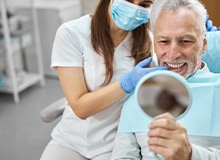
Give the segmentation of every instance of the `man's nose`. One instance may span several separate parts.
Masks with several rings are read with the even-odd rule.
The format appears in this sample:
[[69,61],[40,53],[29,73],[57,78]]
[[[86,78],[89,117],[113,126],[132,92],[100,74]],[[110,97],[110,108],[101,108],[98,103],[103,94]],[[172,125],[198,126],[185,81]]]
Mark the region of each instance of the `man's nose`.
[[181,56],[180,50],[180,46],[179,48],[178,43],[174,42],[173,41],[170,45],[170,48],[167,54],[167,55],[170,60],[174,60]]

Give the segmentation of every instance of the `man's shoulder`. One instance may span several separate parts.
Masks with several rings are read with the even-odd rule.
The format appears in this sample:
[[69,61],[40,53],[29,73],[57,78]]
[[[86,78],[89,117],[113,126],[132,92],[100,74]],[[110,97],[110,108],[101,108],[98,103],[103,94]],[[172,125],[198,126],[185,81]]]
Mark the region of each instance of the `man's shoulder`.
[[207,76],[209,76],[210,80],[209,82],[219,82],[220,84],[220,73],[214,73],[210,71],[209,72]]
[[118,132],[124,133],[133,132],[146,132],[147,128],[146,125],[150,123],[151,120],[146,115],[141,109],[137,101],[137,99],[135,96],[135,94],[130,94],[127,98],[123,106],[120,118],[120,120],[118,128]]
[[214,73],[209,70],[207,66],[205,66],[202,70],[198,70],[194,75],[187,79],[188,82],[191,83],[206,83],[215,82],[219,82],[220,84],[220,73]]

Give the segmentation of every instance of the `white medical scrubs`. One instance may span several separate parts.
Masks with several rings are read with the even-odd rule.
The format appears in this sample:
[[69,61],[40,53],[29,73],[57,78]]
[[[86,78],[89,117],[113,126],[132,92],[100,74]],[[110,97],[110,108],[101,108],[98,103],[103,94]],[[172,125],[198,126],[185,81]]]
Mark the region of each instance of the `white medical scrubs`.
[[[54,129],[52,133],[52,138],[62,145],[78,152],[88,158],[92,158],[104,153],[111,152],[113,147],[113,143],[117,128],[120,114],[124,100],[124,98],[107,109],[85,119],[81,119],[75,115],[73,111],[67,103],[61,120]],[[87,15],[80,18],[63,24],[58,30],[55,38],[52,55],[52,67],[60,66],[71,67],[82,67],[84,70],[85,78],[87,86],[90,91],[94,91],[99,89],[105,78],[105,66],[103,57],[94,52],[91,43],[91,33],[90,29],[91,17]],[[115,49],[114,58],[114,73],[110,83],[117,81],[120,77],[131,70],[134,66],[134,59],[130,58],[131,52],[131,33],[128,34],[121,44]]]

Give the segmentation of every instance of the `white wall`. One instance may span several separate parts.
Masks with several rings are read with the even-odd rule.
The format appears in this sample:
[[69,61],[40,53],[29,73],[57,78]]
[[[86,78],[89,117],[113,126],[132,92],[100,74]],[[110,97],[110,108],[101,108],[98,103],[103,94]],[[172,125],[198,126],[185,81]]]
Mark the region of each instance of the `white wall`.
[[[51,38],[42,38],[45,39],[44,41],[41,42],[47,41],[47,42],[47,44],[43,43],[42,46],[41,44],[44,57],[44,66],[46,66],[45,70],[45,74],[49,75],[49,74],[53,75],[55,74],[48,66],[50,62],[50,54],[47,55],[43,52],[50,53],[50,51],[47,52],[48,48],[51,48],[51,44],[53,40],[46,41]],[[84,9],[83,10],[84,14],[93,13],[96,7],[99,0],[83,0]],[[18,6],[22,4],[30,4],[30,0],[6,0],[7,5],[12,7],[14,6]],[[56,1],[76,1],[76,0],[32,0],[36,2],[38,1],[42,1],[41,2],[45,1],[45,3],[49,1],[51,2]],[[29,62],[28,69],[32,71],[34,71],[36,70],[35,63],[30,63]],[[46,33],[51,35],[46,37],[49,37],[54,36],[55,32],[54,30],[50,28],[50,30]],[[0,73],[2,69],[3,71],[3,59],[1,55],[0,56]],[[42,26],[40,26],[40,31],[43,35],[46,29],[47,32],[47,28],[44,24],[43,28],[46,28],[43,32],[42,30]],[[27,58],[28,60],[32,61],[33,58],[29,56],[33,54],[29,54]],[[20,62],[17,58],[16,60],[16,64],[20,64]],[[68,19],[67,15],[65,14],[66,19]],[[76,11],[76,9],[72,9],[74,10],[75,13]],[[50,19],[53,19],[55,22],[54,17]],[[71,19],[72,17],[72,13],[70,17]],[[82,0],[78,0],[77,1],[81,1]],[[50,23],[51,21],[47,22]],[[53,28],[57,26],[52,27]],[[51,71],[52,73],[49,72]],[[40,22],[39,24],[41,24]],[[42,37],[42,35],[40,36]],[[33,66],[31,65],[33,64]],[[48,47],[45,47],[46,46]]]
[[93,13],[93,12],[95,9],[99,1],[100,0],[84,0],[84,14]]
[[16,5],[18,5],[22,3],[30,3],[30,0],[6,0],[6,3],[11,6]]
[[[93,13],[94,10],[99,1],[100,0],[83,0],[84,2],[84,12],[85,14],[92,13]],[[30,1],[31,0],[6,0],[8,5],[11,6],[18,5],[22,3],[28,3],[29,5]],[[59,0],[48,0],[51,1],[61,1]],[[73,1],[75,0],[64,0],[66,1]],[[38,0],[34,0],[34,1],[38,1]],[[44,1],[42,0],[40,0],[40,1]],[[61,0],[63,1],[65,1],[63,0]]]

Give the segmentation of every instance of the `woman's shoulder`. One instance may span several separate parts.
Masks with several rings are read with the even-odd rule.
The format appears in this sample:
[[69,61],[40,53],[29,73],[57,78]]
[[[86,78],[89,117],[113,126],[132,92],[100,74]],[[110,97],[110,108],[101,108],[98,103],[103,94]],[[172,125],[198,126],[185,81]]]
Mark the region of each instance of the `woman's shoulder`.
[[80,34],[80,35],[84,34],[89,35],[90,33],[90,29],[91,19],[90,15],[85,15],[81,17],[70,21],[68,21],[64,23],[60,26],[58,30],[62,32],[67,32],[76,34]]

